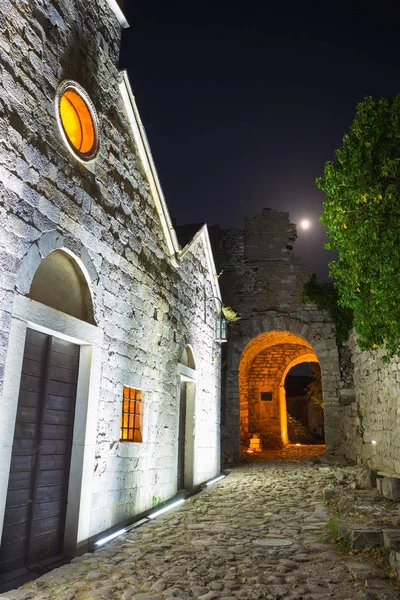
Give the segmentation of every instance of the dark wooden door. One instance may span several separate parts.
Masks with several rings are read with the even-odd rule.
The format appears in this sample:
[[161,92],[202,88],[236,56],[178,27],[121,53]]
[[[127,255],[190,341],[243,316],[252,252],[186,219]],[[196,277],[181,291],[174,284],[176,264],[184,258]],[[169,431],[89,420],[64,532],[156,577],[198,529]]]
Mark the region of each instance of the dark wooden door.
[[186,383],[181,382],[180,393],[179,425],[178,436],[178,454],[177,483],[178,490],[183,490],[185,487],[184,475],[185,469],[185,448],[186,426]]
[[16,422],[5,512],[4,526],[0,552],[0,571],[6,573],[26,567],[31,568],[43,561],[62,555],[74,418],[79,357],[79,346],[27,328]]

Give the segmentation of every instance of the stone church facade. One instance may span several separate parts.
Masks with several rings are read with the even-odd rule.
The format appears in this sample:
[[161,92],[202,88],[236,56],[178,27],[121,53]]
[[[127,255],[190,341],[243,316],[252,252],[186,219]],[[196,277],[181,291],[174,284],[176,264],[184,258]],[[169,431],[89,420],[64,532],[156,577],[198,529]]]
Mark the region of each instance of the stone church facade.
[[0,558],[2,577],[62,554],[70,557],[86,549],[90,540],[162,502],[217,475],[220,469],[220,345],[215,338],[215,320],[220,307],[220,293],[207,230],[203,226],[183,249],[179,248],[126,73],[118,72],[119,46],[124,17],[116,0],[39,0],[27,3],[4,0],[2,6],[0,73],[0,292],[1,302],[0,357],[1,415],[0,424]]

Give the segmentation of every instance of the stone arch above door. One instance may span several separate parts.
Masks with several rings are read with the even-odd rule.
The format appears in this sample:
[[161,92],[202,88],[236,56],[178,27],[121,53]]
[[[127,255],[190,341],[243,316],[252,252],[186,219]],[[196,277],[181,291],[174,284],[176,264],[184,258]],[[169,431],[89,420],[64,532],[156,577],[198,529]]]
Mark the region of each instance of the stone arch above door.
[[[95,324],[95,307],[93,291],[93,284],[98,283],[98,273],[88,252],[82,244],[70,236],[64,239],[63,235],[55,230],[44,234],[31,246],[22,261],[18,274],[16,287],[18,292],[32,299],[89,323]],[[80,249],[80,257],[69,248]]]
[[180,364],[191,369],[195,370],[196,368],[193,350],[192,349],[190,345],[188,343],[183,350],[180,361]]
[[[273,344],[273,338],[280,343],[292,343],[296,338],[303,349],[298,355],[315,354],[321,368],[325,410],[326,439],[328,450],[332,452],[338,452],[341,444],[341,431],[339,393],[340,372],[338,352],[333,325],[315,317],[315,322],[312,321],[313,316],[310,312],[310,319],[308,323],[294,316],[284,315],[275,312],[266,316],[250,319],[245,322],[240,321],[230,339],[228,350],[227,394],[228,404],[224,429],[222,435],[225,460],[230,461],[239,455],[240,435],[240,405],[239,368],[246,369],[261,348],[257,352],[257,346],[263,338],[265,348]],[[241,361],[246,347],[249,352],[247,360],[241,366]],[[296,352],[291,359],[297,358]]]
[[31,299],[88,323],[94,324],[93,305],[90,290],[82,271],[77,263],[69,253],[61,249],[52,251],[42,260],[33,277],[28,296]]

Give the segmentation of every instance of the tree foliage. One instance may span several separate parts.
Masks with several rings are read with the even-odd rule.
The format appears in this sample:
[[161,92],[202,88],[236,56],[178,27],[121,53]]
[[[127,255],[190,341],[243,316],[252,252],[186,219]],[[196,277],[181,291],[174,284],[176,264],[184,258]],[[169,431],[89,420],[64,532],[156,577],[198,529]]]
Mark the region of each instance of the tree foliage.
[[324,177],[317,180],[317,185],[326,195],[321,221],[327,228],[330,241],[326,248],[338,250],[339,259],[330,263],[330,275],[334,278],[340,304],[353,310],[355,327],[359,336],[358,343],[362,349],[371,350],[377,347],[385,347],[389,356],[399,351],[400,325],[400,95],[375,102],[370,96],[358,105],[353,123],[348,134],[343,137],[343,146],[335,152],[335,161],[326,163]]
[[351,308],[340,306],[338,292],[333,283],[318,282],[315,274],[312,274],[309,280],[303,285],[303,296],[302,300],[305,302],[311,301],[316,303],[319,309],[327,311],[335,326],[336,340],[338,344],[342,344],[348,339],[350,330],[353,326],[353,313]]

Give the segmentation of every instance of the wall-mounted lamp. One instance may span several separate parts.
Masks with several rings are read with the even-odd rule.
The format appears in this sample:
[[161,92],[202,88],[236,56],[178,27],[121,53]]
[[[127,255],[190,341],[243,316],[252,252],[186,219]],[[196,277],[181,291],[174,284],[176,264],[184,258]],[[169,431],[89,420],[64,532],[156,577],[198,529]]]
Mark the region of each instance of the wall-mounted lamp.
[[216,341],[221,343],[227,341],[227,321],[224,315],[223,310],[223,305],[221,299],[215,296],[210,296],[212,297],[205,298],[205,322],[207,313],[206,308],[206,302],[213,299],[216,300],[220,303],[220,309],[216,317],[215,332],[215,337]]

